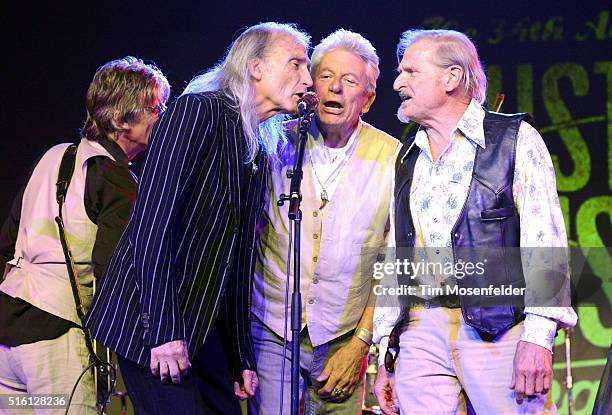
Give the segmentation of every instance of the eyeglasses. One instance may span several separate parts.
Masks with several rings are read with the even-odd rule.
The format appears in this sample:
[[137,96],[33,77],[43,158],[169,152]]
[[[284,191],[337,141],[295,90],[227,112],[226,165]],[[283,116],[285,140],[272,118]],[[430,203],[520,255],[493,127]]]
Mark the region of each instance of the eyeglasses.
[[148,110],[155,113],[159,116],[160,116],[166,111],[167,107],[164,103],[163,103],[153,106],[148,106],[143,108],[146,110]]
[[398,356],[399,352],[399,330],[400,324],[396,324],[389,336],[389,341],[387,349],[384,360],[384,365],[387,372],[393,373],[395,369],[395,362]]

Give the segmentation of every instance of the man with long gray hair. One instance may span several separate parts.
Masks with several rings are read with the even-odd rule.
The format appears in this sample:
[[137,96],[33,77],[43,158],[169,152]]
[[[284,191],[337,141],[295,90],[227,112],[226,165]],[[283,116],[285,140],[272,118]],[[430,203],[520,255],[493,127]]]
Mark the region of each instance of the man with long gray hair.
[[223,60],[208,72],[193,79],[180,97],[170,107],[153,131],[151,150],[145,163],[134,212],[110,262],[100,291],[89,313],[87,323],[98,340],[115,351],[132,401],[138,414],[206,413],[199,387],[198,375],[210,369],[202,352],[202,346],[215,326],[219,331],[235,379],[234,390],[239,399],[253,396],[257,385],[255,360],[248,323],[248,315],[256,224],[260,216],[267,175],[268,157],[275,152],[277,141],[281,138],[277,115],[294,112],[299,98],[312,83],[308,70],[309,36],[289,24],[263,23],[248,28],[234,41]]
[[[301,391],[304,396],[305,413],[361,414],[367,357],[372,337],[371,275],[367,272],[376,256],[370,254],[383,246],[390,202],[393,162],[400,142],[362,120],[361,116],[368,112],[375,98],[379,59],[372,44],[360,34],[341,29],[329,35],[313,49],[311,74],[320,102],[309,132],[304,158],[302,190],[301,290],[303,294],[302,329],[300,341]],[[271,164],[269,188],[259,246],[254,285],[252,327],[260,384],[256,397],[248,403],[250,414],[288,414],[290,405],[290,358],[285,366],[284,379],[281,383],[285,323],[285,293],[289,226],[286,206],[280,207],[275,203],[281,193],[289,193],[289,183],[286,173],[293,165],[297,147],[297,122],[293,120],[285,124],[290,141]],[[279,400],[281,390],[284,396],[282,409]]]
[[[466,397],[477,414],[555,413],[550,397],[552,374],[552,343],[558,327],[574,327],[577,317],[569,304],[564,286],[552,293],[553,277],[567,283],[567,274],[557,273],[524,259],[537,252],[565,252],[567,244],[564,222],[557,194],[553,164],[542,137],[527,121],[527,114],[502,114],[485,110],[482,106],[486,98],[486,78],[474,44],[463,33],[447,30],[415,30],[404,32],[398,47],[399,74],[393,86],[403,100],[397,114],[401,121],[413,120],[421,125],[416,135],[405,143],[397,158],[391,222],[390,240],[399,259],[415,261],[422,253],[432,274],[409,274],[415,293],[404,302],[402,313],[392,307],[378,307],[384,298],[379,297],[375,313],[375,338],[381,338],[381,360],[375,391],[384,413],[421,414],[453,414],[460,410]],[[486,289],[513,286],[512,295],[500,295],[498,291]],[[438,264],[452,265],[450,272],[435,271]],[[399,407],[393,407],[392,389],[399,400]],[[397,335],[390,330],[396,322]]]

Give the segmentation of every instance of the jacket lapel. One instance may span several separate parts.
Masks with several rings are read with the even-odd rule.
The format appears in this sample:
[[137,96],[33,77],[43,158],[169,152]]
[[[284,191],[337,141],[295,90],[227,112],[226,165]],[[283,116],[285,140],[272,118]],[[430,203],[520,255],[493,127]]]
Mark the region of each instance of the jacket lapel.
[[241,164],[242,151],[240,151],[244,145],[244,138],[242,129],[236,109],[229,107],[225,102],[222,106],[221,126],[222,158],[222,176],[228,189],[229,201],[231,210],[237,225],[239,222],[239,215],[241,203],[240,186],[240,170],[243,166]]

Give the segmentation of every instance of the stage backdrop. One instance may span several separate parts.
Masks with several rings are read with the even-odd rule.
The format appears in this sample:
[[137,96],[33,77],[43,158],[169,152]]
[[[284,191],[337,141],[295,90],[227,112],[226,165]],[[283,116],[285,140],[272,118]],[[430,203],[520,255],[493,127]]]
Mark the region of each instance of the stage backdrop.
[[[403,1],[371,2],[344,1],[238,2],[226,0],[218,2],[133,2],[107,3],[80,2],[72,6],[23,4],[5,17],[17,27],[13,38],[7,36],[5,50],[13,50],[4,60],[9,75],[3,77],[2,123],[4,134],[2,145],[0,216],[5,218],[13,199],[32,163],[46,148],[57,143],[75,140],[85,116],[83,96],[96,68],[105,61],[131,54],[156,62],[168,76],[175,98],[194,74],[216,63],[241,28],[264,20],[295,22],[313,36],[313,43],[339,27],[358,31],[371,40],[381,56],[381,74],[378,84],[378,98],[365,120],[403,140],[408,133],[395,116],[399,100],[392,87],[397,65],[395,49],[400,33],[410,28],[454,28],[469,34],[476,43],[488,73],[490,99],[500,92],[506,95],[503,112],[527,111],[533,115],[551,153],[557,174],[557,183],[571,246],[584,250],[598,246],[597,255],[589,255],[577,286],[582,303],[576,304],[580,323],[572,338],[575,414],[590,413],[612,334],[610,303],[612,296],[612,260],[605,248],[612,245],[612,19],[609,1],[575,2],[427,2]],[[560,335],[555,343],[553,396],[562,413],[567,413],[564,352]]]

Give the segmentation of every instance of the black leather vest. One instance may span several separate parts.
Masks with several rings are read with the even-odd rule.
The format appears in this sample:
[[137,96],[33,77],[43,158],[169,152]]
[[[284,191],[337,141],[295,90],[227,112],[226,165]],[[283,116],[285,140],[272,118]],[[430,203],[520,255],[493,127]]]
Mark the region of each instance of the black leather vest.
[[[470,279],[469,287],[487,287],[491,285],[511,284],[515,287],[526,287],[523,274],[517,250],[502,250],[501,247],[520,247],[520,221],[514,202],[512,188],[515,165],[517,135],[521,121],[526,118],[526,114],[503,114],[486,111],[484,122],[485,148],[477,146],[472,177],[466,201],[451,233],[454,261],[468,262],[472,252],[486,250],[488,261],[484,278]],[[404,144],[396,163],[395,212],[396,245],[399,251],[401,247],[412,248],[415,243],[415,233],[410,208],[410,190],[415,166],[420,150],[412,138]],[[487,298],[471,295],[460,295],[459,300],[466,323],[478,330],[484,338],[491,339],[523,319],[523,306],[515,304],[500,304],[499,300],[493,305],[487,305]],[[457,282],[460,288],[469,282],[459,278]],[[407,314],[405,307],[400,318],[403,323]]]

